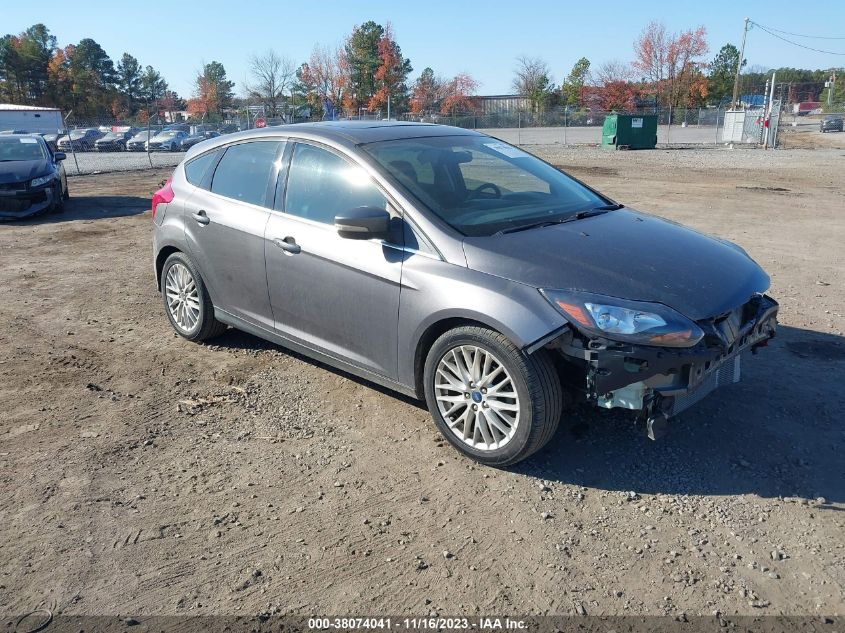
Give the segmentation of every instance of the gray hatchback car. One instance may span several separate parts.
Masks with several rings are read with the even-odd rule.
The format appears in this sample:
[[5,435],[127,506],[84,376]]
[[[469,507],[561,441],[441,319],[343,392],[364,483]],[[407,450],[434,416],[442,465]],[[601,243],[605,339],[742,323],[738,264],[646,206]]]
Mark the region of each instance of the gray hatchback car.
[[196,342],[219,335],[230,325],[426,402],[438,428],[458,450],[482,463],[505,466],[526,458],[550,441],[567,406],[580,401],[599,407],[632,409],[653,439],[666,427],[666,421],[718,387],[739,381],[741,352],[762,348],[775,333],[778,304],[765,294],[770,279],[739,246],[620,205],[532,155],[481,133],[437,125],[385,122],[326,122],[254,130],[210,140],[194,146],[153,200],[155,273],[166,313],[178,334]]

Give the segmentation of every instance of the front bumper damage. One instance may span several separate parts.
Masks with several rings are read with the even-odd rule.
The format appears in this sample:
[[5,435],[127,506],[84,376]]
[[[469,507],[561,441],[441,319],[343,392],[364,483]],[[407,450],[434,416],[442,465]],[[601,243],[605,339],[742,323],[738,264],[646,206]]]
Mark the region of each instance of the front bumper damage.
[[30,188],[23,182],[18,186],[8,185],[0,189],[0,220],[10,220],[26,218],[48,210],[55,204],[54,196],[55,192],[52,183],[35,188]]
[[740,381],[741,353],[749,349],[754,353],[776,335],[778,304],[770,297],[760,294],[731,311],[697,323],[706,334],[694,348],[678,348],[644,346],[588,336],[571,327],[545,346],[559,351],[565,361],[563,369],[564,379],[590,402],[602,408],[621,408],[637,411],[639,419],[644,420],[649,437],[655,439],[665,431],[669,419],[694,405],[718,387]]

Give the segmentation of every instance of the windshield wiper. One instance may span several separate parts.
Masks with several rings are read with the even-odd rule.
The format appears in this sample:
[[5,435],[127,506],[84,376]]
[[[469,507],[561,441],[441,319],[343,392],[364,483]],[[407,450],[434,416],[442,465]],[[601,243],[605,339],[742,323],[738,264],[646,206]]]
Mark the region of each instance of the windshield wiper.
[[621,209],[624,205],[615,203],[600,206],[585,210],[580,211],[566,217],[555,220],[543,220],[536,222],[503,229],[493,234],[494,236],[556,225],[562,224],[604,214],[609,211]]

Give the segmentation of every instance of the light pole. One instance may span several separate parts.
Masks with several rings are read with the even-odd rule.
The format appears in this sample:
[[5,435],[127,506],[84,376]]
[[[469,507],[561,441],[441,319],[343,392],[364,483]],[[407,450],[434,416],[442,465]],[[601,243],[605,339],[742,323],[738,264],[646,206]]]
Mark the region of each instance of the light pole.
[[744,29],[743,36],[739,58],[737,64],[733,89],[731,105],[732,110],[737,108],[737,100],[739,89],[740,74],[743,62],[747,35],[750,23],[750,20],[747,16],[744,20]]
[[835,69],[830,69],[831,75],[827,84],[828,89],[827,100],[828,111],[832,105],[832,100],[833,94],[835,87],[836,77],[836,73]]

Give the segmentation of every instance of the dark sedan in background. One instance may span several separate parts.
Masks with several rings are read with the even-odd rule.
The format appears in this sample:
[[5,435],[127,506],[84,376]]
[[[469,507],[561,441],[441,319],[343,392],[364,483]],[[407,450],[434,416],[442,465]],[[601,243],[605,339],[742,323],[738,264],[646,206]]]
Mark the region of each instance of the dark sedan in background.
[[61,152],[54,153],[39,134],[12,134],[0,136],[0,219],[20,219],[44,212],[62,212],[64,202],[69,196],[65,172],[62,162],[65,158],[65,154]]
[[126,142],[126,147],[127,151],[139,151],[143,152],[147,150],[146,145],[149,139],[156,135],[160,131],[156,129],[144,130],[139,132]]
[[843,132],[843,117],[840,115],[826,115],[820,122],[820,132],[824,133],[827,132]]
[[60,138],[57,143],[57,149],[64,152],[69,151],[77,151],[82,152],[87,151],[91,151],[95,146],[96,141],[103,137],[105,133],[96,128],[84,128],[73,130],[67,135]]
[[99,152],[125,151],[127,148],[127,142],[134,137],[137,131],[134,127],[124,131],[114,131],[106,133],[103,137],[97,140],[94,145],[95,149]]
[[54,133],[42,133],[40,134],[52,151],[57,151],[58,149],[57,145],[59,140],[68,133],[66,129],[62,131],[58,131]]
[[207,130],[190,136],[182,140],[180,147],[182,151],[186,151],[195,145],[205,140],[218,137],[221,135],[219,132],[211,130]]

